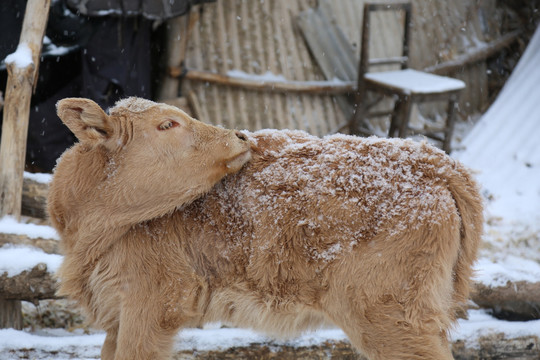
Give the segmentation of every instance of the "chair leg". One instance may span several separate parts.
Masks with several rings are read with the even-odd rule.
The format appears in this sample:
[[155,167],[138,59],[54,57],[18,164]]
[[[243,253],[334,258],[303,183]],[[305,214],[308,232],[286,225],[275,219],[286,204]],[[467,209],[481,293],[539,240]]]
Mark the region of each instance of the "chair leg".
[[412,100],[410,96],[406,96],[402,97],[399,97],[396,101],[392,115],[390,127],[388,135],[390,137],[395,137],[397,132],[397,136],[404,138],[407,136],[408,126],[411,110]]
[[400,123],[401,119],[399,115],[401,114],[400,108],[402,103],[402,99],[398,97],[395,101],[394,107],[393,111],[391,115],[391,120],[389,129],[388,133],[388,137],[395,137],[397,129],[400,128]]
[[360,88],[355,95],[355,104],[356,108],[354,113],[349,121],[349,130],[350,134],[356,135],[360,134],[360,130],[361,126],[364,122],[367,114],[366,99],[366,91]]
[[444,137],[443,141],[442,148],[446,153],[450,153],[451,149],[451,143],[455,122],[455,117],[457,98],[454,96],[452,96],[449,101],[448,105],[446,125],[444,131]]

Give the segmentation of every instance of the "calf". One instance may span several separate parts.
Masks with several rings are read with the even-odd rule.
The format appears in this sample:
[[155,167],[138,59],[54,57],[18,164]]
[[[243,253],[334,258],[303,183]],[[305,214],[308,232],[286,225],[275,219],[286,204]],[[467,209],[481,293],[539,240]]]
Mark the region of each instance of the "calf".
[[102,359],[135,359],[168,358],[175,333],[180,329],[217,321],[251,328],[282,337],[289,336],[330,323],[344,329],[354,347],[371,359],[452,359],[446,334],[462,304],[467,300],[470,277],[482,230],[482,205],[475,182],[461,165],[427,143],[336,135],[321,139],[298,131],[262,131],[246,135],[205,125],[192,119],[176,108],[132,97],[119,103],[106,115],[95,103],[84,99],[64,99],[58,105],[59,116],[81,141],[64,154],[56,167],[49,198],[49,214],[64,243],[65,257],[59,273],[61,281],[60,293],[79,301],[93,322],[108,332],[102,351]]

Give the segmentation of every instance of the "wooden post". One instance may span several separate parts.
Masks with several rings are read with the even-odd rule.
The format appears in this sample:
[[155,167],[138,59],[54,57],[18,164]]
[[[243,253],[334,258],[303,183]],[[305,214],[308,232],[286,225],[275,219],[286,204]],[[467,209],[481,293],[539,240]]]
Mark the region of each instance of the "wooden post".
[[[48,16],[51,0],[28,0],[25,13],[17,54],[27,49],[31,52],[31,61],[23,62],[16,61],[7,62],[8,78],[6,89],[1,141],[0,146],[0,217],[10,215],[20,221],[23,178],[31,96],[36,84],[42,43]],[[22,328],[21,304],[19,300],[8,300],[0,299],[0,328],[12,327],[18,329]]]
[[161,101],[177,98],[179,89],[180,81],[177,77],[170,76],[171,69],[176,68],[181,68],[183,61],[184,61],[189,37],[198,17],[195,12],[194,14],[188,12],[186,15],[172,19],[167,21],[167,67],[168,69],[161,86],[158,90],[158,94],[157,98]]
[[23,328],[23,324],[21,306],[21,301],[17,300],[8,300],[0,299],[0,328],[12,328],[20,330]]

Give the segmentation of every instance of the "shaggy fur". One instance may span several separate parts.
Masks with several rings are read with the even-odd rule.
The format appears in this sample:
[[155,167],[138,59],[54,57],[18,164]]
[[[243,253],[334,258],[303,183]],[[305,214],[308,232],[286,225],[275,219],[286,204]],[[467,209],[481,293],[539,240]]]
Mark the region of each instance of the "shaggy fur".
[[[176,109],[134,98],[118,104],[108,117],[97,105],[85,99],[65,99],[58,106],[59,115],[81,141],[65,153],[57,166],[49,196],[49,214],[62,239],[66,255],[60,273],[61,293],[79,301],[94,322],[108,332],[102,351],[103,359],[160,359],[169,357],[173,338],[179,329],[219,321],[287,337],[330,322],[345,330],[354,347],[371,359],[452,359],[446,335],[459,308],[467,300],[470,278],[482,230],[482,207],[476,184],[464,168],[442,152],[426,144],[403,140],[366,139],[337,135],[320,139],[298,131],[265,131],[248,134],[252,159],[240,170],[247,158],[245,136],[199,123]],[[161,131],[160,124],[171,119],[181,124]]]

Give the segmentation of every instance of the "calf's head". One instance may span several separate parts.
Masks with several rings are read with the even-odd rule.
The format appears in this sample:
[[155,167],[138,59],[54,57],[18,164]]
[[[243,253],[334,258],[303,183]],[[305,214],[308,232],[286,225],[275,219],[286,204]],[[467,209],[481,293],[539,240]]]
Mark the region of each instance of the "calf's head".
[[117,103],[107,114],[93,101],[81,98],[67,98],[57,104],[58,115],[80,142],[64,153],[56,168],[51,190],[61,194],[52,194],[50,200],[62,203],[64,211],[75,211],[77,206],[86,206],[84,212],[88,213],[93,205],[97,211],[106,211],[116,215],[123,214],[130,217],[133,222],[143,221],[161,215],[202,195],[226,175],[238,171],[250,158],[250,145],[246,137],[241,133],[208,125],[193,119],[178,108],[138,98],[128,98]]

